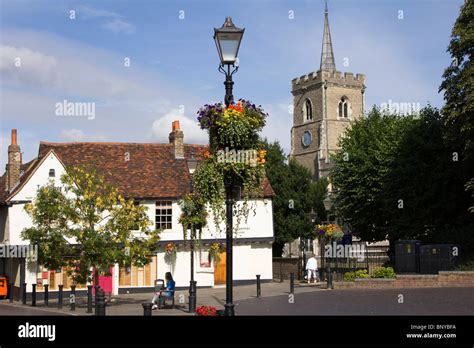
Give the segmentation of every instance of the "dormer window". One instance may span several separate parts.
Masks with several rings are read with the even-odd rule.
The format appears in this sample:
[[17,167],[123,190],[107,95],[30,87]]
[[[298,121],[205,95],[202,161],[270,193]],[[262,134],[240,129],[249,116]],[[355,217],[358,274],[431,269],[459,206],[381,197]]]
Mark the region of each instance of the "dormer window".
[[303,122],[310,121],[313,119],[312,109],[312,105],[310,99],[306,99],[303,106]]
[[341,118],[349,118],[349,102],[348,98],[344,96],[345,97],[342,97],[338,104],[338,117]]
[[55,176],[55,169],[50,169],[49,172],[49,176],[50,178],[54,178]]

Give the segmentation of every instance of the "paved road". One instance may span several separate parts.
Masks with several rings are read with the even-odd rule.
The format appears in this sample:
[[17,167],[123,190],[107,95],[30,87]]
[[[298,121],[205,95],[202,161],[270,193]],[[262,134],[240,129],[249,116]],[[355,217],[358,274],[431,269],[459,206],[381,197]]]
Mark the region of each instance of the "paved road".
[[69,315],[71,314],[61,313],[56,311],[30,307],[32,306],[12,305],[5,301],[0,301],[0,316],[7,315],[32,315],[41,316],[64,315]]
[[[236,315],[247,315],[474,315],[474,288],[424,288],[418,289],[368,290],[325,290],[296,294],[292,304],[289,295],[249,299],[236,301]],[[398,302],[403,300],[403,304]]]

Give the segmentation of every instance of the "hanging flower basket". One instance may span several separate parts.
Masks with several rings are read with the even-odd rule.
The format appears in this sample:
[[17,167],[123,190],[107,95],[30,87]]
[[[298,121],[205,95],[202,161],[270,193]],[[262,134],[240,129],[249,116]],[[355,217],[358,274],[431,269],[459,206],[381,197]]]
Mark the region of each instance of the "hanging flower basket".
[[264,168],[266,152],[259,142],[259,133],[265,125],[267,115],[263,110],[261,106],[257,106],[249,101],[241,99],[236,104],[226,107],[220,103],[210,105],[206,104],[198,112],[198,121],[201,128],[208,131],[210,148],[203,153],[203,159],[193,174],[193,181],[195,189],[210,207],[213,213],[214,222],[218,230],[225,217],[224,203],[225,193],[225,184],[232,180],[234,186],[241,186],[241,197],[244,203],[234,210],[236,218],[235,230],[237,230],[242,218],[247,218],[250,210],[248,200],[252,197],[261,196],[262,190],[262,182],[265,176]]
[[220,261],[220,255],[224,249],[222,244],[216,242],[211,244],[208,251],[211,259],[214,263],[216,266]]
[[315,229],[315,234],[317,238],[325,242],[328,242],[339,241],[343,238],[344,234],[340,226],[336,224],[328,224],[324,225],[317,225]]
[[165,247],[165,262],[171,265],[174,265],[176,261],[177,255],[177,246],[173,243],[168,243]]

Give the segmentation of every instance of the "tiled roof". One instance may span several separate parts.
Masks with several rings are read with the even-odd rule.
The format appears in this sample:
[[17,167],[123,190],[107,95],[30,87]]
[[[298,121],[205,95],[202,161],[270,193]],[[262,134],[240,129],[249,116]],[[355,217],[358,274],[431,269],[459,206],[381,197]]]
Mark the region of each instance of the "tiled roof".
[[[14,191],[25,183],[38,162],[39,162],[37,158],[26,163],[21,165],[20,170],[20,179],[19,183],[14,190]],[[6,191],[5,190],[6,173],[4,173],[0,178],[0,203],[6,202],[5,201],[10,194]]]
[[[169,144],[143,143],[122,143],[88,142],[62,143],[40,142],[38,158],[28,163],[29,167],[21,177],[19,188],[33,171],[47,153],[52,150],[66,166],[73,165],[83,165],[95,167],[99,174],[104,175],[108,182],[117,186],[121,194],[127,197],[146,199],[147,198],[180,198],[189,192],[191,179],[186,160],[175,158],[173,145]],[[185,158],[190,158],[192,153],[198,161],[208,147],[204,145],[185,144]],[[0,180],[0,202],[4,202],[7,197],[4,187],[4,175]],[[274,193],[268,181],[264,181],[264,196],[271,197]]]

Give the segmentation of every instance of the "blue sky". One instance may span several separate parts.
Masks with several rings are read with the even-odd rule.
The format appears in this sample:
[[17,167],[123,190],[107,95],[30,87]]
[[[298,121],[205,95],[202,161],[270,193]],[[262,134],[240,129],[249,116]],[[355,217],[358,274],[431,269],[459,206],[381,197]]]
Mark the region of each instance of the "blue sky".
[[[92,1],[44,1],[0,0],[0,167],[4,168],[11,127],[17,129],[25,160],[29,160],[36,155],[39,141],[113,141],[166,142],[172,120],[180,118],[186,142],[205,143],[208,136],[196,126],[195,113],[201,104],[223,100],[223,76],[217,71],[218,59],[212,36],[214,27],[220,27],[226,16],[232,16],[235,25],[246,28],[239,55],[241,68],[235,76],[234,96],[246,98],[263,105],[270,115],[264,135],[273,140],[279,140],[289,152],[292,115],[288,112],[292,103],[291,79],[319,69],[324,14],[324,0],[236,0],[164,1],[160,0]],[[446,51],[452,28],[463,0],[329,0],[329,17],[337,70],[366,74],[366,106],[379,105],[388,101],[427,104],[442,106],[443,100],[438,90],[444,68],[451,63]],[[76,102],[96,102],[96,118],[55,116],[55,104],[64,100]],[[21,57],[21,67],[14,66],[16,57]],[[130,58],[130,67],[124,66],[124,58]],[[75,11],[75,19],[70,19],[70,10]],[[342,66],[347,57],[350,66]]]

